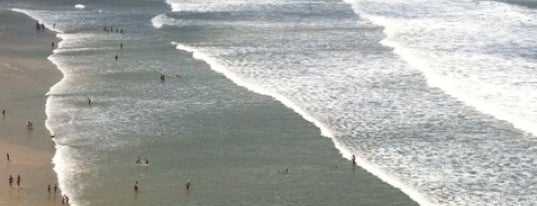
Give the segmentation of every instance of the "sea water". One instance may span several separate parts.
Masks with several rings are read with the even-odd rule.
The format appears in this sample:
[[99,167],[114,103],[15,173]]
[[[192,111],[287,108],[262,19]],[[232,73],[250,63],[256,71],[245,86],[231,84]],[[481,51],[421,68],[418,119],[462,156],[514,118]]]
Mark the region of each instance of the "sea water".
[[[195,170],[206,165],[218,165],[219,157],[254,157],[258,152],[233,137],[249,130],[229,117],[239,113],[264,114],[245,117],[244,122],[256,122],[260,116],[268,117],[275,112],[260,106],[274,98],[317,127],[322,134],[334,142],[326,148],[336,147],[345,159],[355,153],[359,165],[400,190],[422,205],[528,205],[537,202],[536,131],[537,112],[535,89],[537,11],[530,7],[493,1],[359,0],[288,0],[232,1],[200,0],[126,1],[8,2],[3,4],[43,22],[57,32],[62,41],[49,59],[63,72],[65,78],[50,89],[47,105],[47,127],[55,136],[57,150],[53,160],[61,188],[76,205],[99,205],[112,201],[133,204],[137,202],[126,197],[133,182],[162,181],[167,182],[148,189],[153,201],[166,205],[197,203],[175,197],[172,191],[191,177],[221,183],[221,190],[205,191],[209,199],[219,199],[230,205],[243,201],[259,205],[307,205],[297,200],[316,199],[305,194],[294,194],[285,201],[238,197],[218,197],[228,189],[220,174],[235,174],[226,167],[218,167],[221,171]],[[238,171],[263,174],[267,161],[249,160],[262,168]],[[281,130],[282,125],[262,124],[264,135]],[[152,163],[133,167],[134,159],[149,157]],[[238,172],[237,177],[223,176],[238,181],[256,181]],[[251,193],[266,197],[266,190],[251,189]],[[330,205],[346,205],[343,197]],[[267,135],[275,145],[283,140]],[[160,73],[166,76],[165,84],[158,80]],[[154,166],[154,157],[165,166]],[[248,89],[237,89],[229,81]],[[226,146],[235,140],[238,147]],[[215,138],[214,133],[230,138]],[[80,3],[84,5],[83,10],[74,6]],[[210,201],[201,204],[218,204]]]

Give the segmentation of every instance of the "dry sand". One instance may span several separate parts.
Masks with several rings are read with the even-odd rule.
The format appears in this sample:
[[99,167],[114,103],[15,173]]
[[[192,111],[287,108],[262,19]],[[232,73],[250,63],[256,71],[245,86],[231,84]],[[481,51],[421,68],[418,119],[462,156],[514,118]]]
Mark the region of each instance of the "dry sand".
[[[53,32],[48,30],[42,31],[36,31],[35,26],[36,21],[22,14],[0,9],[0,110],[6,110],[5,118],[0,116],[0,205],[5,206],[15,205],[19,206],[52,205],[61,205],[60,193],[47,193],[47,184],[52,186],[57,182],[51,161],[54,153],[54,146],[49,133],[44,124],[46,117],[45,110],[46,94],[51,86],[61,79],[61,73],[53,64],[46,59],[52,52],[51,42],[54,41],[56,45],[58,41]],[[9,174],[14,176],[15,182],[11,188],[8,183]],[[33,130],[27,130],[25,123],[29,120],[33,122]],[[17,187],[16,180],[18,174],[22,177],[21,186]],[[7,161],[6,153],[10,154],[11,161]]]

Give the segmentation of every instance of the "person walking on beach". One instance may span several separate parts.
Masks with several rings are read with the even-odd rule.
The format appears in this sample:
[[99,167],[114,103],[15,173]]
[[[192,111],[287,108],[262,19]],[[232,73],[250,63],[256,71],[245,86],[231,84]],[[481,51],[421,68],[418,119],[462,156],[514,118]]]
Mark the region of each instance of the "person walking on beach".
[[10,155],[11,154],[7,153],[6,154],[7,161],[10,161]]
[[11,187],[12,187],[13,182],[13,178],[12,175],[10,175],[8,180],[10,188]]
[[20,175],[18,175],[17,178],[17,186],[20,187],[21,179]]
[[57,184],[54,184],[53,189],[55,194],[56,192],[57,194],[57,187],[58,189]]
[[2,110],[2,114],[4,118],[5,116],[5,110]]
[[118,59],[118,55],[116,53],[115,58],[116,62]]
[[52,185],[48,184],[47,189],[48,193],[51,193],[51,186]]
[[137,193],[138,193],[139,190],[138,185],[138,181],[136,181],[134,187],[134,192]]
[[147,156],[145,159],[145,164],[148,165],[149,165],[149,162]]
[[191,185],[190,181],[188,178],[186,185],[186,190],[189,191],[190,191]]

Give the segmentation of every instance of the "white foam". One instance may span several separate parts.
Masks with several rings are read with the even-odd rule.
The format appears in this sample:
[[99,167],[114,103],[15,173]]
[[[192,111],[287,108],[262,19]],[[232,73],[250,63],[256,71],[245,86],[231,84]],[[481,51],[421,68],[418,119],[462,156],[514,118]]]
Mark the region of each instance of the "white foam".
[[[336,132],[332,130],[332,129],[315,118],[296,103],[292,101],[285,96],[278,93],[270,89],[259,86],[255,83],[251,83],[229,70],[220,63],[218,59],[212,57],[207,54],[202,52],[195,48],[187,46],[183,44],[172,42],[172,44],[176,46],[177,49],[193,53],[193,57],[204,61],[215,71],[222,74],[236,84],[256,93],[273,97],[292,110],[303,117],[307,121],[313,123],[316,127],[320,129],[322,135],[331,139],[335,146],[341,153],[343,157],[350,159],[353,153],[345,146],[338,141],[335,137]],[[359,155],[356,159],[357,164],[372,174],[378,177],[383,181],[401,190],[421,205],[432,205],[431,202],[420,193],[412,188],[407,186],[395,177],[384,172],[384,171],[373,165],[361,157]]]
[[74,8],[79,9],[85,9],[85,5],[81,4],[76,4],[74,7]]
[[158,29],[162,28],[166,23],[165,22],[169,19],[166,14],[161,14],[156,16],[151,19],[152,26]]
[[[70,176],[77,173],[74,171],[80,170],[80,168],[76,167],[67,160],[66,159],[65,151],[69,149],[68,147],[64,146],[55,139],[51,139],[55,142],[55,147],[56,151],[52,160],[52,162],[54,165],[53,169],[57,175],[58,185],[63,195],[69,196],[72,200],[72,205],[81,205],[76,202],[76,198],[71,198],[76,194],[72,191],[76,191],[73,187],[73,183],[69,184],[68,180]],[[47,118],[45,121],[45,126],[51,135],[55,135],[56,133],[52,123],[51,124],[52,111],[58,111],[59,108],[52,108],[53,94],[54,88],[59,87],[65,79],[65,72],[61,68],[59,62],[54,59],[52,54],[47,59],[52,63],[61,71],[63,75],[62,79],[50,88],[46,95],[47,97],[45,105],[45,111]],[[34,11],[14,8],[13,11],[22,13],[38,21],[42,22],[44,20],[39,18],[40,16],[38,11]],[[48,28],[58,33],[57,36],[61,38],[62,31],[52,28],[52,25],[45,24]],[[61,46],[59,41],[58,46],[52,53],[56,53],[56,50],[61,50]]]
[[[358,1],[348,0],[359,14],[377,24],[385,27],[384,33],[388,36],[381,43],[390,47],[413,67],[423,72],[428,79],[429,85],[443,89],[447,93],[474,107],[481,112],[492,115],[497,119],[511,122],[515,127],[533,134],[537,134],[537,115],[528,115],[528,111],[537,111],[532,102],[537,101],[537,96],[524,92],[520,93],[521,96],[510,95],[511,97],[504,96],[504,94],[527,89],[514,85],[506,85],[510,82],[492,82],[493,77],[501,77],[512,78],[513,73],[499,73],[511,70],[510,68],[520,69],[526,67],[534,67],[537,63],[528,61],[523,59],[495,57],[489,54],[467,53],[467,56],[454,56],[450,59],[449,53],[442,52],[433,57],[438,52],[426,51],[422,51],[421,44],[438,44],[434,47],[440,48],[448,46],[450,42],[433,42],[431,35],[439,40],[446,39],[458,39],[462,37],[456,35],[462,33],[468,37],[475,36],[475,40],[462,48],[456,48],[459,50],[463,49],[474,50],[487,44],[506,44],[519,41],[522,45],[527,44],[536,44],[524,40],[532,36],[510,35],[511,29],[521,23],[530,25],[531,20],[537,17],[535,12],[500,3],[495,3],[491,5],[484,3],[468,7],[474,9],[477,17],[469,16],[460,16],[456,13],[452,14],[454,22],[449,19],[432,19],[435,21],[423,20],[414,18],[408,19],[399,16],[387,17],[374,14],[369,14],[367,8],[360,8]],[[438,73],[439,67],[470,67],[465,71],[468,77],[452,76]],[[473,81],[467,77],[473,78],[480,75],[491,75],[490,81],[483,78]],[[419,29],[435,29],[435,33],[424,32],[415,34]],[[473,67],[482,68],[478,73],[467,72]],[[465,5],[453,3],[454,11]],[[491,91],[501,91],[501,96],[488,93]],[[412,37],[425,36],[416,43]],[[493,25],[501,25],[492,29],[490,21],[494,21]],[[522,81],[532,81],[522,79],[529,74],[521,74]],[[437,61],[446,61],[448,64],[438,64]],[[448,57],[447,61],[443,60],[441,56]],[[425,52],[431,56],[423,56]],[[457,61],[464,62],[464,64],[458,64]],[[525,101],[519,100],[530,98]],[[537,88],[536,84],[531,86]],[[480,15],[483,19],[479,20]]]

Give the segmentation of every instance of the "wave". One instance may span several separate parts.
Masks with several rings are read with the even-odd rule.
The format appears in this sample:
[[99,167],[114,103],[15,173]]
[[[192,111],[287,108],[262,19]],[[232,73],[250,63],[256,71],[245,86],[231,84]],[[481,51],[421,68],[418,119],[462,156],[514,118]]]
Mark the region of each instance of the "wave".
[[[291,109],[305,119],[305,120],[310,122],[320,129],[321,135],[330,138],[334,144],[335,148],[341,153],[342,157],[350,160],[353,154],[350,150],[336,139],[337,132],[333,130],[327,125],[316,119],[299,105],[288,98],[270,89],[259,86],[244,79],[232,72],[220,63],[218,59],[214,58],[207,54],[193,47],[175,42],[171,42],[177,49],[192,53],[193,58],[201,60],[205,62],[215,71],[223,75],[236,84],[256,93],[272,97],[280,102],[287,107]],[[413,188],[409,187],[393,176],[389,175],[382,170],[358,155],[356,158],[356,163],[370,173],[376,176],[383,181],[399,189],[421,205],[431,205],[430,201],[424,196]]]
[[[380,43],[389,47],[412,67],[422,72],[427,79],[429,86],[440,88],[446,93],[473,107],[482,113],[491,115],[497,119],[507,121],[520,130],[537,135],[537,115],[527,115],[537,112],[533,102],[537,101],[537,96],[531,94],[530,90],[537,89],[537,84],[527,77],[532,76],[532,72],[530,68],[534,68],[537,64],[532,57],[525,53],[525,48],[531,45],[537,45],[532,39],[535,33],[525,27],[531,28],[537,25],[531,20],[537,18],[537,13],[533,10],[515,7],[504,3],[494,2],[441,2],[442,7],[437,5],[428,5],[420,1],[413,1],[407,5],[397,1],[379,3],[374,6],[373,2],[358,0],[344,0],[352,5],[356,13],[376,24],[384,27],[385,38]],[[404,8],[410,12],[404,13],[396,13],[397,8]],[[420,17],[416,16],[412,9],[422,12],[424,16]],[[500,50],[496,49],[497,45],[508,45]],[[469,10],[469,15],[463,12],[462,9]]]

